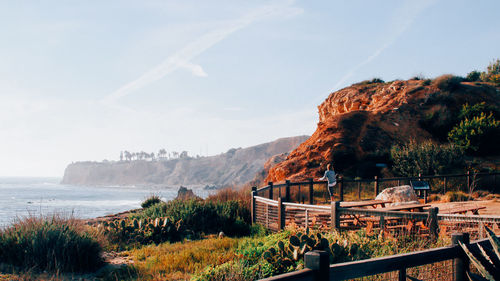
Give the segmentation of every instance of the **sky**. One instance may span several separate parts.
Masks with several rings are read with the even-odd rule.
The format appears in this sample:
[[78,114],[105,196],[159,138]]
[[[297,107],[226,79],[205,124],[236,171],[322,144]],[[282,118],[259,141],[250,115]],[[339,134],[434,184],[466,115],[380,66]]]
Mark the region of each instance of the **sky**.
[[188,151],[190,155],[215,155],[237,147],[247,147],[285,137],[314,133],[318,120],[317,106],[332,92],[360,81],[377,77],[388,81],[421,75],[430,78],[446,73],[464,76],[472,70],[484,70],[493,59],[500,58],[500,1],[426,0],[331,1],[291,0],[261,1],[190,1],[135,1],[119,0],[58,1],[0,0],[0,176],[62,176],[68,163],[79,161],[117,160],[122,150],[156,152],[161,148],[171,151]]

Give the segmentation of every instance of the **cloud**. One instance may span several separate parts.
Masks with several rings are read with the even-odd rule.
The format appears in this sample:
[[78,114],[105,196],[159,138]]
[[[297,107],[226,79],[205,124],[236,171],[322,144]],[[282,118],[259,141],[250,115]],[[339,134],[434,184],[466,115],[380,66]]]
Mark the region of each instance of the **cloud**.
[[186,62],[179,62],[178,67],[184,68],[189,71],[195,76],[202,77],[207,77],[208,75],[201,66],[202,65],[195,64],[188,62],[184,61]]
[[342,86],[346,81],[354,75],[356,71],[369,63],[379,56],[379,55],[394,43],[398,37],[406,31],[413,23],[419,14],[424,10],[433,4],[436,0],[425,0],[423,1],[406,1],[401,9],[397,9],[395,15],[392,17],[394,18],[392,26],[396,27],[391,33],[391,34],[384,44],[373,52],[372,54],[349,70],[335,85],[334,88],[335,90]]
[[302,9],[295,7],[290,7],[295,1],[279,1],[269,5],[260,7],[248,13],[237,19],[224,22],[223,26],[205,34],[193,41],[169,57],[159,65],[151,69],[136,79],[124,85],[100,101],[106,104],[111,103],[162,78],[176,70],[182,68],[189,70],[193,75],[206,78],[207,74],[200,65],[191,63],[190,61],[208,49],[226,38],[235,32],[257,21],[275,17],[290,17],[301,13]]

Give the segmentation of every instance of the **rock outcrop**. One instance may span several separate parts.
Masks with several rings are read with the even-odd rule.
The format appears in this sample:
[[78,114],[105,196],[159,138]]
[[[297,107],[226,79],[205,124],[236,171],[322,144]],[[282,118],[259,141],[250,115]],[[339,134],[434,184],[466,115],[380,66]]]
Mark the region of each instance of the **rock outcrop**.
[[460,108],[464,103],[474,104],[482,101],[498,107],[500,103],[500,93],[499,88],[486,83],[476,83],[462,82],[451,90],[442,90],[428,80],[409,80],[384,83],[356,84],[333,93],[318,107],[319,115],[319,122],[316,130],[310,138],[289,154],[285,160],[273,166],[264,181],[282,181],[286,179],[296,181],[312,177],[320,177],[328,163],[333,163],[336,171],[362,177],[372,176],[378,172],[375,164],[386,162],[389,150],[393,144],[407,143],[411,138],[417,141],[431,139],[437,142],[446,140],[447,133],[455,123]]
[[231,185],[242,185],[254,179],[255,175],[262,170],[266,161],[273,156],[290,152],[309,137],[307,136],[300,136],[279,139],[275,141],[246,148],[231,149],[227,152],[215,156],[196,158],[187,158],[162,161],[141,161],[95,162],[77,162],[67,166],[62,182],[63,184],[86,185],[121,185],[125,186],[136,185],[179,186],[214,186],[221,187]]
[[196,196],[193,191],[192,189],[189,189],[185,187],[181,186],[178,191],[177,197],[174,199],[179,200],[185,200],[196,199],[200,199],[200,197]]

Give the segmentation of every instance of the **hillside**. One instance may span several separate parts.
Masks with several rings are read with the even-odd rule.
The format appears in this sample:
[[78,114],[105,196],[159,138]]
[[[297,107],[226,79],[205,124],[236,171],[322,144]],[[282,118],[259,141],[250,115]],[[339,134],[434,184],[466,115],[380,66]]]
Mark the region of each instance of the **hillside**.
[[130,161],[108,162],[78,162],[68,165],[65,171],[62,183],[78,185],[129,185],[194,186],[214,185],[218,187],[244,184],[252,180],[258,172],[262,170],[266,161],[274,155],[288,153],[309,137],[307,135],[279,139],[275,141],[246,148],[232,149],[225,153],[210,157],[177,159],[162,161]]
[[389,149],[394,144],[406,143],[411,139],[418,141],[429,139],[439,142],[446,141],[447,133],[457,121],[457,115],[464,103],[475,104],[482,101],[498,109],[500,105],[500,89],[491,84],[478,82],[459,82],[455,85],[437,85],[429,80],[409,80],[384,83],[358,83],[333,93],[318,107],[319,117],[317,128],[313,135],[288,155],[285,160],[271,167],[265,181],[301,180],[311,177],[320,177],[329,162],[333,162],[336,171],[360,177],[372,176],[378,171],[374,164],[386,162]]

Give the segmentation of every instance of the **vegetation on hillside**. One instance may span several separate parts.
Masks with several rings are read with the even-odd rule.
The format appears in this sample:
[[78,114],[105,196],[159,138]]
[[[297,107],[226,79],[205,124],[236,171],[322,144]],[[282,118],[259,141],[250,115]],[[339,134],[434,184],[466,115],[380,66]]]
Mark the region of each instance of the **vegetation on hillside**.
[[397,174],[403,176],[417,176],[418,174],[427,175],[442,174],[450,171],[454,168],[463,166],[463,152],[458,146],[451,144],[437,144],[431,141],[426,141],[422,143],[418,143],[411,139],[408,143],[400,146],[396,145],[391,148],[391,156],[393,163],[393,171]]

